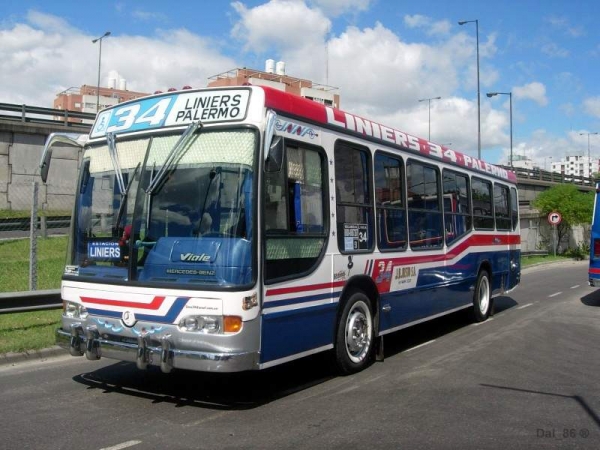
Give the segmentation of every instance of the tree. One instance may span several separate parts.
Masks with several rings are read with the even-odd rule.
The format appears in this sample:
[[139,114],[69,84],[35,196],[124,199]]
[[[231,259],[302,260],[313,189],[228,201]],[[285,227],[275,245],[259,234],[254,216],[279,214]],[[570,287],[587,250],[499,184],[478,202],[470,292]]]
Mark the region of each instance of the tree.
[[561,223],[557,226],[558,242],[570,232],[573,226],[583,224],[587,224],[591,223],[594,201],[594,192],[582,193],[574,184],[558,184],[547,190],[540,193],[532,203],[532,206],[539,210],[541,215],[546,216],[551,212],[555,211],[560,213],[562,217]]

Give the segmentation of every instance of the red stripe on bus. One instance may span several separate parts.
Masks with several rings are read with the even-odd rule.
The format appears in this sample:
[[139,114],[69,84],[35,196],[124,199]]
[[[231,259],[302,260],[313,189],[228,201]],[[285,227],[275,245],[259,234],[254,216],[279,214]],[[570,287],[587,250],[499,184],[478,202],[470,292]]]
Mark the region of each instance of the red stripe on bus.
[[149,310],[158,310],[163,303],[166,297],[155,297],[150,304],[127,301],[119,300],[102,299],[100,298],[85,297],[81,297],[81,299],[84,303],[104,305],[113,306],[124,307],[128,307]]
[[284,288],[270,289],[266,291],[266,296],[280,295],[292,293],[305,292],[317,290],[335,288],[344,286],[345,281],[335,281],[337,282],[325,283],[311,285],[288,287]]
[[[387,261],[392,261],[394,266],[401,264],[415,264],[422,263],[441,262],[455,258],[464,251],[470,247],[500,245],[515,245],[520,244],[520,235],[475,235],[466,240],[446,253],[437,255],[425,255],[405,257],[387,258],[381,258]],[[266,291],[266,296],[271,296],[312,291],[316,290],[340,287],[344,287],[345,281],[344,280],[331,283],[323,283],[319,284],[270,289]],[[369,260],[366,267],[369,267],[375,260]]]

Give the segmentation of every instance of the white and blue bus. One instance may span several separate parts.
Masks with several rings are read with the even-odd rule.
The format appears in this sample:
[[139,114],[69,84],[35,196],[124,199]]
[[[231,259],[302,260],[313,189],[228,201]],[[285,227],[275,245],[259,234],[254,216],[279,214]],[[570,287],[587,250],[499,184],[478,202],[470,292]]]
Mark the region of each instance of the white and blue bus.
[[600,199],[600,183],[596,183],[596,191],[594,199],[594,203],[591,226],[591,232],[590,253],[588,274],[589,276],[589,286],[596,287],[600,286],[600,207],[599,203]]
[[267,368],[322,351],[330,351],[342,374],[360,371],[374,359],[385,334],[460,310],[471,309],[475,320],[483,321],[491,314],[494,297],[512,290],[520,282],[520,241],[516,179],[512,172],[409,134],[310,100],[259,85],[167,92],[123,103],[100,112],[88,136],[50,135],[41,162],[42,179],[52,178],[51,154],[54,143],[70,143],[81,148],[81,158],[67,258],[61,288],[64,310],[56,340],[73,354],[93,360],[105,357],[136,362],[138,367],[159,366],[166,373],[173,368],[225,372]]

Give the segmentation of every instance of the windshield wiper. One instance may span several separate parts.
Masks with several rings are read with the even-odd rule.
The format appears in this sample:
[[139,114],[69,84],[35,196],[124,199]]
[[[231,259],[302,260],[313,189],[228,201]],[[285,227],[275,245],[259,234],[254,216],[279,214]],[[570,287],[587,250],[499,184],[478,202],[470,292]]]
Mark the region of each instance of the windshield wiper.
[[118,212],[117,219],[114,226],[118,229],[120,223],[122,219],[127,201],[128,194],[137,173],[141,165],[139,162],[130,178],[129,182],[123,194],[121,194],[121,199]]
[[202,127],[201,121],[197,121],[190,124],[170,151],[163,165],[159,170],[155,177],[152,178],[149,185],[145,191],[147,195],[151,195],[162,182],[173,165],[179,160],[190,141],[193,137],[196,131]]
[[110,132],[106,133],[108,149],[109,149],[109,154],[115,171],[115,175],[120,193],[122,197],[126,195],[126,188],[124,183],[122,171],[120,165],[118,158],[115,140],[115,134]]

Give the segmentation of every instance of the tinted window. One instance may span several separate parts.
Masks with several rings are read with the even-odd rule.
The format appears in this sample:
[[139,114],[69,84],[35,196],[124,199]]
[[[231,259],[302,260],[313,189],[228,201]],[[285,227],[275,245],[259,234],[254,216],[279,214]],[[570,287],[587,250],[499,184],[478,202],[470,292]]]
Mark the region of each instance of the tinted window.
[[444,169],[443,176],[443,194],[444,214],[446,242],[450,244],[455,240],[467,233],[471,229],[472,223],[469,196],[469,183],[468,176]]
[[280,172],[265,174],[265,238],[266,242],[265,277],[267,281],[284,277],[299,276],[314,268],[319,258],[326,240],[326,233],[324,191],[325,167],[323,154],[316,149],[286,143],[286,163]]
[[375,156],[375,190],[377,213],[378,245],[381,250],[396,250],[405,249],[407,245],[407,238],[406,213],[403,198],[403,169],[401,159],[378,152]]
[[337,202],[336,209],[338,244],[342,252],[366,251],[373,248],[373,213],[372,196],[370,190],[370,157],[369,150],[351,146],[345,143],[337,142],[335,149],[336,198]]
[[509,199],[509,188],[499,184],[494,184],[494,207],[496,223],[496,228],[499,230],[511,230],[511,221]]
[[494,224],[492,198],[492,186],[491,182],[474,177],[472,179],[472,191],[473,213],[474,225],[476,229],[494,229]]
[[406,169],[407,197],[409,232],[409,240],[412,249],[426,249],[443,246],[443,221],[440,203],[440,189],[439,174],[435,168],[415,161],[408,161]]

